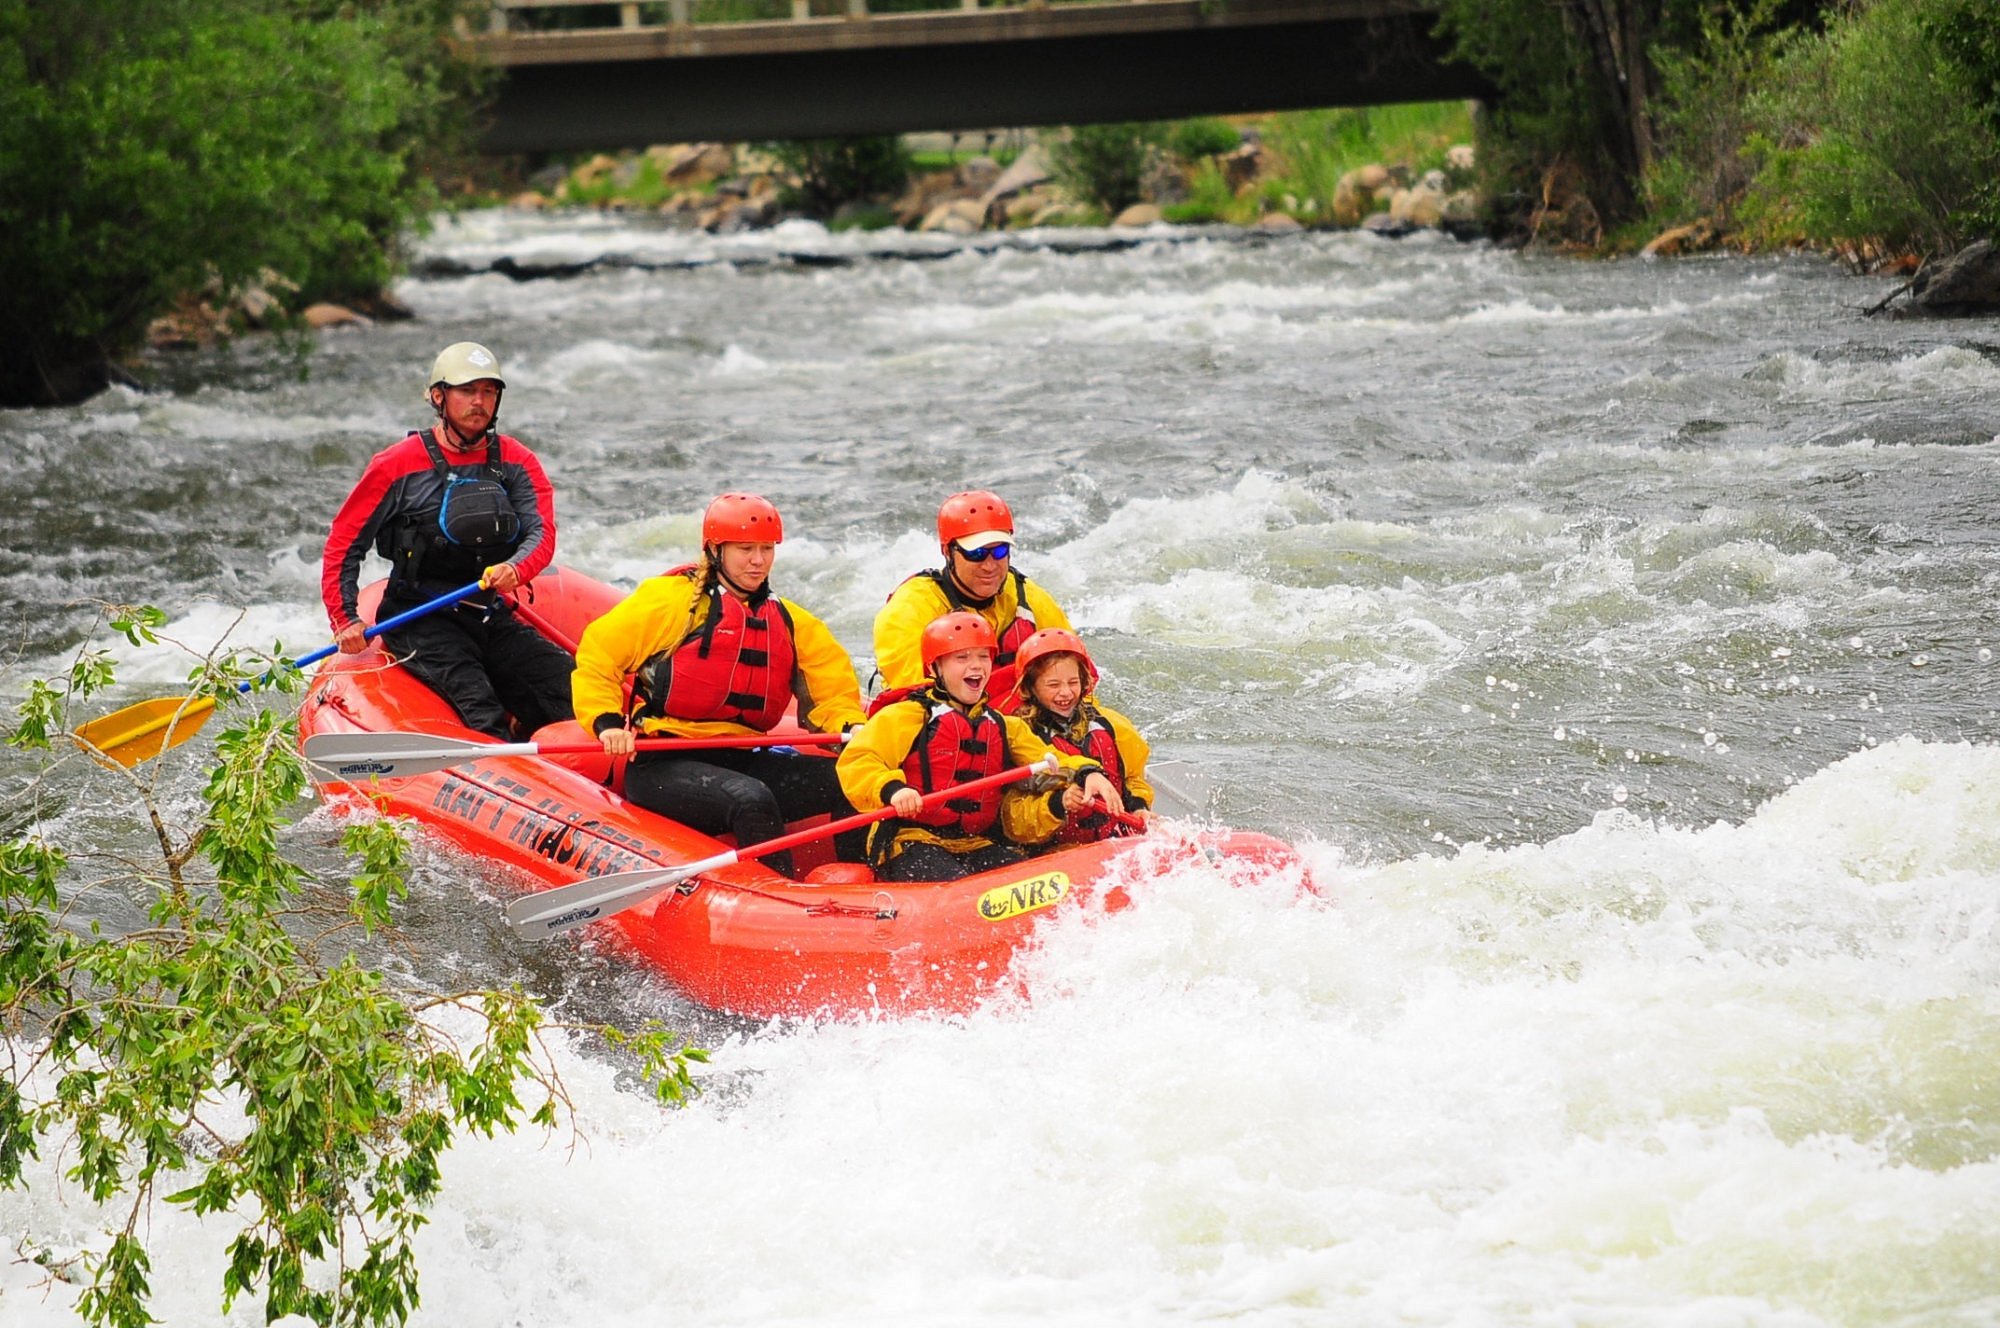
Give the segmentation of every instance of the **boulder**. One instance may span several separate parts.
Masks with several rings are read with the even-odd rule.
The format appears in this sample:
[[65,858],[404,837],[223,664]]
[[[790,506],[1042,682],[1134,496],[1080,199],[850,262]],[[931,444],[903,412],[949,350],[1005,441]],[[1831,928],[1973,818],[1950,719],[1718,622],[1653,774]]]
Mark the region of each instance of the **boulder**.
[[917,229],[922,232],[943,232],[948,234],[965,235],[974,233],[982,227],[980,219],[966,216],[961,209],[961,204],[969,203],[974,207],[978,206],[974,200],[953,200],[936,205],[923,219]]
[[1259,142],[1244,142],[1236,149],[1221,156],[1218,161],[1224,180],[1232,192],[1238,192],[1255,182],[1261,175],[1265,159]]
[[1392,178],[1388,169],[1379,163],[1372,163],[1358,168],[1353,173],[1356,185],[1373,193],[1379,193],[1389,184]]
[[1421,228],[1406,219],[1399,219],[1388,213],[1376,213],[1365,219],[1360,226],[1362,230],[1387,238],[1401,238],[1416,232]]
[[1085,210],[1074,204],[1064,201],[1051,201],[1034,214],[1029,221],[1029,227],[1073,225],[1079,223],[1085,215]]
[[300,319],[307,326],[316,329],[321,329],[344,326],[366,327],[372,325],[372,320],[344,306],[323,302],[309,305],[300,313]]
[[575,187],[584,188],[592,186],[613,175],[620,165],[616,159],[606,154],[598,154],[574,170],[569,177],[569,183]]
[[1149,203],[1136,203],[1123,210],[1112,219],[1111,225],[1115,227],[1143,227],[1160,223],[1163,219],[1163,213],[1159,206]]
[[1470,240],[1478,238],[1485,233],[1485,225],[1480,215],[1480,197],[1473,190],[1459,190],[1446,197],[1438,224],[1441,230],[1458,240]]
[[1268,234],[1289,234],[1301,232],[1306,228],[1294,217],[1284,212],[1274,212],[1261,217],[1252,229],[1258,232]]
[[648,155],[656,164],[662,179],[669,184],[684,187],[706,184],[728,177],[739,169],[735,154],[730,146],[718,143],[695,143],[648,149]]
[[1692,223],[1671,228],[1657,235],[1643,247],[1641,254],[1645,257],[1672,256],[1704,250],[1712,246],[1717,238],[1716,228],[1705,218]]
[[1436,227],[1441,220],[1447,192],[1444,174],[1440,171],[1431,171],[1411,189],[1397,191],[1392,201],[1390,215],[1397,219],[1407,221],[1418,227]]
[[1001,169],[993,159],[984,155],[971,158],[959,165],[956,172],[958,184],[962,188],[981,195],[1000,178]]
[[1049,180],[1051,175],[1046,157],[1039,144],[1034,144],[1021,153],[986,189],[979,200],[983,207],[990,208],[997,201],[1011,197]]
[[1911,285],[1910,298],[1912,308],[1927,315],[1944,316],[1992,315],[2000,312],[2000,247],[1990,240],[1981,240],[1959,251],[1915,277]]
[[1446,165],[1451,171],[1470,172],[1476,164],[1475,150],[1470,144],[1456,144],[1446,150]]
[[542,211],[548,207],[548,198],[540,192],[535,190],[528,190],[514,196],[508,205],[518,210],[533,211]]

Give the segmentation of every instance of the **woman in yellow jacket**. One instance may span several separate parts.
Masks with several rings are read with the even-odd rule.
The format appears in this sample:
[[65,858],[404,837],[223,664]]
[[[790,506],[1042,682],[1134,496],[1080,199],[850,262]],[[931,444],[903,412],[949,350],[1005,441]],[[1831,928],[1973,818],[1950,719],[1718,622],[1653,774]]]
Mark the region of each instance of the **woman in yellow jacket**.
[[[770,591],[769,576],[783,528],[777,508],[758,495],[726,494],[714,499],[703,516],[701,561],[648,580],[583,632],[571,685],[577,721],[615,758],[634,754],[636,735],[696,738],[768,733],[796,699],[801,726],[820,732],[842,732],[865,718],[851,658],[819,619]],[[763,750],[720,748],[639,753],[625,774],[626,799],[708,834],[733,833],[740,848],[779,836],[788,821],[828,812],[836,818],[851,814],[831,759]],[[836,840],[836,853],[860,857],[862,831]],[[780,872],[791,873],[788,853],[765,859]]]
[[[1097,702],[1098,671],[1079,637],[1064,628],[1048,628],[1030,635],[1018,653],[1020,706],[1015,715],[1059,752],[1084,755],[1097,762],[1124,798],[1127,811],[1148,822],[1154,793],[1144,774],[1151,748],[1127,717]],[[1084,802],[1078,790],[1064,790],[1071,796],[1062,808],[1065,820],[1054,836],[1060,842],[1088,842],[1121,833],[1118,821]]]
[[[1025,856],[1015,842],[1040,842],[1054,835],[1063,822],[1045,794],[1012,786],[954,799],[926,812],[921,803],[926,793],[1043,759],[1052,749],[1016,718],[993,711],[984,701],[993,666],[994,637],[990,625],[976,613],[954,612],[939,617],[922,630],[919,650],[929,684],[883,693],[866,723],[851,736],[837,766],[848,800],[860,811],[892,807],[897,817],[876,824],[868,847],[886,879],[900,881],[949,880],[1006,865]],[[1118,792],[1095,762],[1084,756],[1055,754],[1070,781],[1080,782],[1079,798],[1100,798],[1122,811]]]
[[922,685],[928,669],[920,659],[920,638],[925,627],[940,615],[959,610],[975,612],[987,622],[995,637],[993,669],[988,679],[990,705],[1011,713],[1017,704],[1015,654],[1027,637],[1041,627],[1069,628],[1067,616],[1044,589],[1015,569],[1012,563],[1014,521],[1007,503],[989,491],[966,491],[947,498],[938,513],[937,529],[943,566],[914,574],[898,586],[875,618],[873,633],[876,666],[887,689]]

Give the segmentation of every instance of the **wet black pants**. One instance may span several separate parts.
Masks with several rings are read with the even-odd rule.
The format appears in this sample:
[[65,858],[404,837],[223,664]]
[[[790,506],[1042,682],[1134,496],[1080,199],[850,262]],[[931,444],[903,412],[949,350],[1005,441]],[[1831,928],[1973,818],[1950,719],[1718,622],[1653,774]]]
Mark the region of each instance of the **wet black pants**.
[[1025,856],[1022,850],[1010,844],[996,843],[965,853],[955,853],[937,844],[925,841],[917,841],[909,844],[892,858],[882,872],[883,879],[900,882],[956,880],[965,876],[1022,861]]
[[[839,819],[855,814],[838,783],[835,760],[820,756],[725,748],[693,752],[639,753],[625,774],[626,799],[706,834],[732,834],[741,848],[783,835],[787,822],[823,813]],[[866,826],[835,837],[834,854],[842,861],[863,861]],[[793,874],[789,853],[781,852],[760,859],[785,875]]]
[[[573,718],[570,680],[574,665],[567,653],[521,622],[502,606],[489,617],[484,606],[462,603],[430,613],[380,636],[383,644],[412,674],[452,704],[467,727],[503,740],[509,740],[508,715],[517,718],[525,735],[551,722]],[[422,598],[404,602],[386,596],[378,615],[384,619],[425,602]]]

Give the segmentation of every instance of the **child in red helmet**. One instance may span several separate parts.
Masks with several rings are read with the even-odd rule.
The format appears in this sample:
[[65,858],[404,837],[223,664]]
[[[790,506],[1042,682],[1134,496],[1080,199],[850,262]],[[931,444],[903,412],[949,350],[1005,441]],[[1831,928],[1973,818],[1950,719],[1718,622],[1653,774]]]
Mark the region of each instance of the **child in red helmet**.
[[[1095,696],[1099,674],[1081,639],[1067,629],[1054,628],[1035,632],[1022,646],[1017,657],[1022,704],[1015,714],[1058,752],[1081,754],[1097,762],[1120,791],[1128,812],[1150,822],[1153,791],[1144,774],[1150,746],[1126,716],[1100,704]],[[1056,838],[1059,842],[1087,842],[1123,832],[1119,823],[1087,799],[1082,789],[1073,785],[1056,794],[1066,819]]]
[[[1024,856],[1015,841],[1039,844],[1058,832],[1063,820],[1041,793],[993,789],[923,811],[923,794],[1042,759],[1052,750],[1021,721],[987,706],[986,689],[993,670],[994,634],[980,614],[953,611],[924,627],[919,646],[928,684],[889,691],[878,697],[865,724],[852,734],[837,767],[848,800],[862,812],[891,806],[898,817],[875,825],[869,849],[885,880],[949,880],[1006,865]],[[1119,792],[1095,761],[1083,755],[1056,753],[1058,761],[1082,787],[1082,794],[1122,811]]]

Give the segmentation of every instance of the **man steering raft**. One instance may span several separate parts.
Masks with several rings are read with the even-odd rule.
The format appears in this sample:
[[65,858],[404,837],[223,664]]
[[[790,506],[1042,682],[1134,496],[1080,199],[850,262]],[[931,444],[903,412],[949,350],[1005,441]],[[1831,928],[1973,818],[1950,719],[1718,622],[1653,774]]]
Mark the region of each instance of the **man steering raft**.
[[376,454],[335,515],[322,558],[322,594],[335,640],[343,654],[359,652],[367,643],[358,607],[360,566],[371,546],[392,564],[377,616],[384,620],[478,580],[487,590],[380,634],[385,648],[410,672],[451,704],[467,727],[506,741],[510,714],[525,733],[569,716],[570,657],[515,616],[501,595],[526,585],[554,559],[556,529],[552,489],[537,457],[514,437],[496,433],[497,416],[505,384],[496,357],[482,345],[465,341],[446,347],[436,358],[425,393],[438,422]]
[[1012,567],[1014,521],[1010,508],[994,492],[969,490],[948,497],[938,512],[937,531],[944,566],[913,574],[893,592],[874,620],[873,639],[877,667],[886,688],[907,688],[924,683],[928,667],[921,657],[921,636],[927,625],[947,612],[970,611],[985,620],[994,635],[992,674],[987,680],[990,705],[1009,713],[1017,707],[1015,655],[1022,643],[1040,627],[1069,628],[1069,620],[1046,591]]

